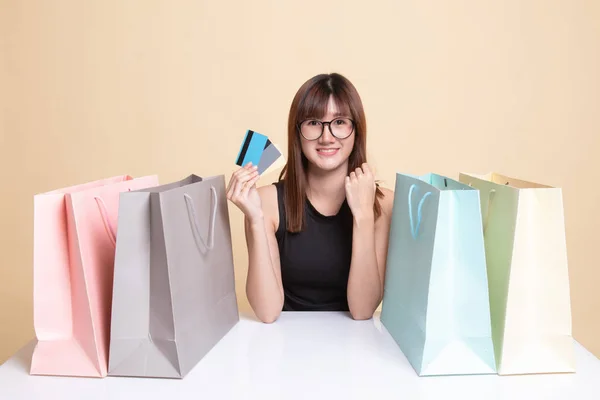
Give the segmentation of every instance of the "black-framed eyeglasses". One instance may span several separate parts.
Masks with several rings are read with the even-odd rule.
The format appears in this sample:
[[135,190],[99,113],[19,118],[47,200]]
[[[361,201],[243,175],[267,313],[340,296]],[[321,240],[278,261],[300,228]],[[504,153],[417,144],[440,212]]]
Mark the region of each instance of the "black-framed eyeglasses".
[[355,124],[353,120],[349,118],[341,117],[328,121],[322,121],[314,119],[308,119],[301,122],[298,126],[301,135],[307,140],[313,141],[318,139],[323,135],[325,126],[327,125],[331,134],[338,139],[344,139],[350,136],[354,132]]

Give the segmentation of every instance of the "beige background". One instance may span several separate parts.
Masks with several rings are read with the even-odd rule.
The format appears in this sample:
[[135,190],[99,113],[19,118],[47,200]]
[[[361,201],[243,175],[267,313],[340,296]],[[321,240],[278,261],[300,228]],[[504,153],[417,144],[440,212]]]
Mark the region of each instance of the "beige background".
[[[117,174],[143,175],[157,172],[164,183],[190,174],[231,176],[238,147],[246,128],[268,134],[284,147],[287,112],[294,93],[305,80],[318,73],[340,71],[353,81],[364,99],[369,125],[369,156],[385,186],[393,188],[395,171],[418,173],[432,171],[456,177],[459,171],[483,172],[493,171],[564,188],[575,337],[600,357],[600,274],[598,256],[600,129],[600,1],[376,1],[369,6],[363,1],[272,1],[232,2],[126,0],[82,1],[0,0],[0,118],[1,170],[0,363],[32,338],[32,194]],[[239,301],[247,309],[244,286],[247,261],[240,212],[231,207]],[[274,173],[262,180],[263,185],[277,179]]]

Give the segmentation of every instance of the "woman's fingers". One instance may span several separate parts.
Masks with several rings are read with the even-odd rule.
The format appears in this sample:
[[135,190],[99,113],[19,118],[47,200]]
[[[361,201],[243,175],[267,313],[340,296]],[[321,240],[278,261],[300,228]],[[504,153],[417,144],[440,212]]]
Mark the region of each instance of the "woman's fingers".
[[235,185],[236,180],[239,175],[244,172],[247,171],[247,167],[250,165],[248,164],[245,166],[240,168],[233,172],[228,185],[227,189],[227,193],[229,193],[234,185]]
[[246,195],[249,190],[255,185],[260,178],[261,177],[257,174],[256,176],[245,183],[241,194],[244,195]]
[[237,175],[235,179],[240,182],[243,182],[247,180],[249,176],[255,173],[256,171],[256,167],[252,167],[247,169],[246,168]]
[[238,201],[241,191],[243,187],[243,183],[241,183],[238,181],[236,181],[236,183],[233,188],[232,192],[232,196],[231,196],[233,201],[236,202]]
[[250,173],[238,178],[235,185],[233,192],[233,198],[235,199],[239,198],[240,195],[244,190],[248,182],[254,179],[258,176],[258,171],[253,171],[255,172]]
[[257,167],[250,164],[252,163],[248,163],[247,165],[239,169],[233,173],[228,186],[227,191],[227,196],[231,201],[231,199],[236,191],[236,187],[240,182],[243,183],[252,178],[257,172]]
[[237,179],[237,182],[242,183],[244,183],[251,179],[252,179],[259,173],[256,171],[251,171],[249,172],[239,176]]

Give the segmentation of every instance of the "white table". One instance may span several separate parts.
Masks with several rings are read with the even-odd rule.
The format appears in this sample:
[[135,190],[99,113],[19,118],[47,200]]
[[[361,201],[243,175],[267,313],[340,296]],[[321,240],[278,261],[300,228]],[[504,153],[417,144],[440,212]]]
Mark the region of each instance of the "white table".
[[440,377],[418,377],[387,331],[381,325],[378,314],[373,320],[353,321],[347,313],[285,312],[274,324],[262,324],[250,316],[242,316],[240,321],[184,379],[96,378],[84,378],[32,376],[28,373],[34,342],[27,345],[0,367],[0,400],[74,399],[132,400],[221,399],[355,399],[510,399],[563,399],[567,400],[600,399],[600,361],[575,341],[577,374],[561,374],[506,376],[489,375]]

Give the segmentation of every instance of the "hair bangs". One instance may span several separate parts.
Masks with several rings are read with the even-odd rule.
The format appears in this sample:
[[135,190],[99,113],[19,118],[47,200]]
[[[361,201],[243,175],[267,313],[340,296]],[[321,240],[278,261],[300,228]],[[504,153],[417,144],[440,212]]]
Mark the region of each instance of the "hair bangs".
[[342,90],[329,86],[325,80],[321,85],[317,84],[307,91],[305,98],[299,105],[296,124],[304,120],[313,118],[318,119],[324,118],[328,111],[329,98],[332,97],[336,108],[335,116],[344,116],[353,117],[350,106],[351,100],[349,95]]

